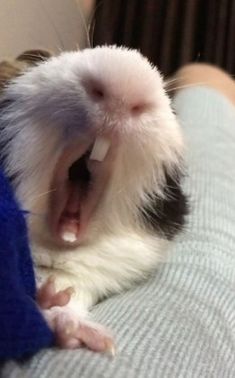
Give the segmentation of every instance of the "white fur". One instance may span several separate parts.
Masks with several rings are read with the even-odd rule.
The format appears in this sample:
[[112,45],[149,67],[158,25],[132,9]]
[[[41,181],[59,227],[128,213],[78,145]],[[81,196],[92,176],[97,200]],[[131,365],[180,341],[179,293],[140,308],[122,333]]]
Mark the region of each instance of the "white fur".
[[[79,52],[65,53],[31,69],[12,83],[6,91],[6,96],[14,100],[13,110],[2,115],[1,122],[6,125],[5,138],[12,137],[12,142],[8,144],[6,169],[9,174],[20,172],[17,182],[16,193],[23,207],[31,212],[29,216],[30,233],[34,258],[39,279],[43,280],[52,273],[56,274],[58,287],[63,288],[74,284],[77,291],[76,298],[82,312],[103,297],[130,287],[133,283],[146,277],[155,267],[164,254],[168,243],[159,236],[150,234],[138,218],[138,210],[154,192],[163,197],[164,180],[163,165],[169,172],[181,164],[183,142],[180,129],[170,106],[170,102],[164,91],[161,77],[157,69],[151,66],[138,52],[116,47],[100,47]],[[90,223],[84,243],[75,250],[61,251],[54,245],[49,233],[46,220],[50,185],[54,168],[66,142],[85,138],[89,128],[98,129],[102,124],[103,129],[116,131],[121,143],[108,188],[103,199]],[[84,88],[86,86],[102,86],[106,97],[105,102],[94,101]]]

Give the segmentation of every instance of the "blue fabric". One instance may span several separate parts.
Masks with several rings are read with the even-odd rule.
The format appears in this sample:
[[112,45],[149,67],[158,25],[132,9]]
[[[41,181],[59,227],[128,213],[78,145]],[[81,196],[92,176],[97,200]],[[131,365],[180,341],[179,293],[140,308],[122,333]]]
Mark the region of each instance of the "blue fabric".
[[21,358],[34,353],[44,347],[49,346],[53,343],[53,335],[40,313],[34,300],[36,291],[34,272],[28,242],[26,225],[23,211],[20,210],[15,200],[9,182],[0,169],[0,360],[4,360],[10,358]]

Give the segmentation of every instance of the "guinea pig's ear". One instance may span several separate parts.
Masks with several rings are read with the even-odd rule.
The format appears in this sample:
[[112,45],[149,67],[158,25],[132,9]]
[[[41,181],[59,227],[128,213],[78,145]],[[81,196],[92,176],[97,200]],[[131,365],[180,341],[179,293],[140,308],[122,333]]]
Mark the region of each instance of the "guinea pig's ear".
[[0,92],[3,91],[4,88],[9,81],[15,77],[20,75],[24,67],[24,65],[20,63],[16,63],[13,61],[3,61],[1,62],[0,63]]
[[52,56],[50,52],[45,50],[29,50],[24,52],[18,56],[15,60],[9,61],[7,60],[0,62],[0,93],[11,79],[20,75],[25,71],[28,67],[36,65],[48,59]]
[[28,50],[19,55],[16,59],[17,61],[26,63],[28,66],[36,65],[49,59],[52,55],[49,51],[40,49],[34,50]]

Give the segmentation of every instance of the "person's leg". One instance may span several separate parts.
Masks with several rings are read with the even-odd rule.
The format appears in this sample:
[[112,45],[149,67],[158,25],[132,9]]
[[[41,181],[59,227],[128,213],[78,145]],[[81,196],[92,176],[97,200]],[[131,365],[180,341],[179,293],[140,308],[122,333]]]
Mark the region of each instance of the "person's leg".
[[174,76],[175,81],[170,81],[169,88],[171,90],[175,88],[177,93],[177,88],[185,87],[190,86],[207,86],[217,90],[224,94],[235,106],[235,82],[231,76],[224,71],[217,67],[208,64],[198,63],[193,63],[184,66],[177,71]]

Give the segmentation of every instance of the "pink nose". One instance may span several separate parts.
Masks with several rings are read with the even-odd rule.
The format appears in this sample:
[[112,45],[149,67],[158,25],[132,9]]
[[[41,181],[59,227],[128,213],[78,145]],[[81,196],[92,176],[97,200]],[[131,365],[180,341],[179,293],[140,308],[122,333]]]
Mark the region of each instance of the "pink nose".
[[[128,111],[131,116],[138,116],[147,111],[148,107],[149,107],[146,101],[143,99],[136,100],[135,102],[130,99],[123,100],[124,96],[123,96],[115,96],[115,93],[111,94],[108,89],[109,88],[106,89],[104,85],[100,82],[93,79],[89,79],[83,82],[85,89],[87,93],[94,102],[98,103],[109,102],[109,100],[116,99],[120,105],[120,103],[122,103],[126,111]],[[120,100],[117,98],[119,97],[123,98]]]

